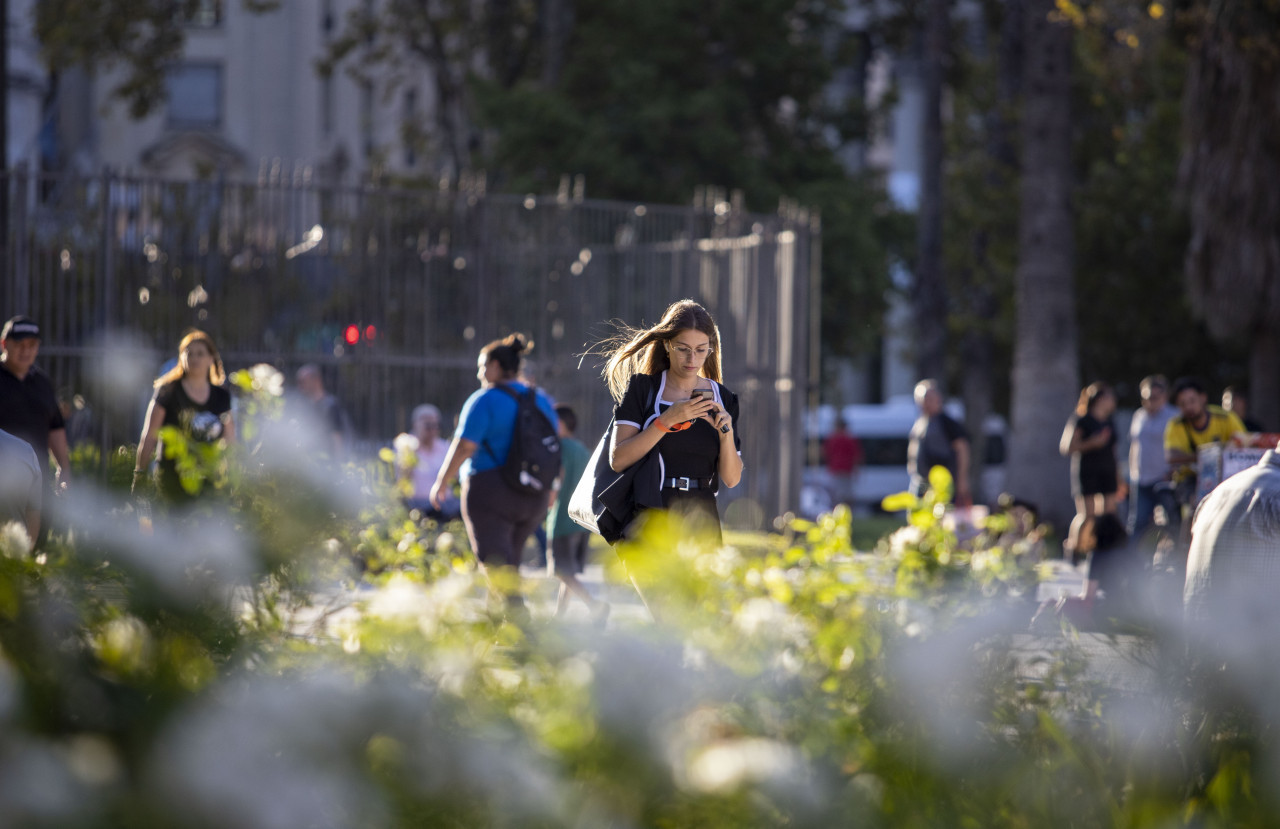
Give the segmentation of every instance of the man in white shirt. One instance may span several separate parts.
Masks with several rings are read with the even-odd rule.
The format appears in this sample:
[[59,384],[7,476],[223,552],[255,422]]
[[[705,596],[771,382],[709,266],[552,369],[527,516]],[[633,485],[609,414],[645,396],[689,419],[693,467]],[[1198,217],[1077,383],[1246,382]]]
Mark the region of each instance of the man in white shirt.
[[1170,469],[1165,455],[1164,438],[1167,424],[1179,411],[1168,399],[1168,382],[1163,375],[1150,375],[1140,382],[1141,407],[1132,418],[1130,428],[1129,469],[1130,495],[1128,530],[1131,538],[1138,539],[1152,525],[1155,507],[1160,504],[1168,512],[1176,509],[1171,488],[1159,486],[1168,480]]
[[448,497],[440,510],[433,508],[429,498],[430,491],[447,456],[449,442],[441,437],[442,417],[438,408],[430,404],[423,404],[413,410],[411,418],[411,433],[399,436],[395,441],[399,477],[409,482],[413,492],[405,501],[407,508],[416,509],[438,520],[451,520],[460,516],[461,506],[457,498]]
[[[1231,476],[1206,495],[1195,510],[1183,597],[1188,636],[1209,669],[1234,668],[1244,680],[1240,687],[1250,689],[1259,699],[1273,701],[1277,625],[1280,621],[1280,604],[1275,600],[1280,591],[1280,453],[1270,449],[1256,465]],[[1269,682],[1258,681],[1273,676]]]

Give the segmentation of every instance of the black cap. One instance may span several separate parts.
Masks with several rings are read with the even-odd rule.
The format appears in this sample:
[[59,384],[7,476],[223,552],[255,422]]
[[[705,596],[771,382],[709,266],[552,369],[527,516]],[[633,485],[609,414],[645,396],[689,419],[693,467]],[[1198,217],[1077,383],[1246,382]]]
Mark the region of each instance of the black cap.
[[39,338],[41,334],[39,324],[24,315],[19,315],[10,319],[4,324],[3,329],[0,333],[0,340],[18,340],[30,338]]

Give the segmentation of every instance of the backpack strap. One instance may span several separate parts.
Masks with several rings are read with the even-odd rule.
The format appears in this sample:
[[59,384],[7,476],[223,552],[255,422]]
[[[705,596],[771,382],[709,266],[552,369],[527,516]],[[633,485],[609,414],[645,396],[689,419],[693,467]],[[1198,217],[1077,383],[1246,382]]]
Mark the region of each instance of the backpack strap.
[[[522,395],[513,389],[509,385],[502,383],[496,383],[490,388],[499,389],[504,392],[516,401],[518,408]],[[495,463],[500,463],[491,447],[486,439],[482,439],[481,443],[485,450],[491,457]],[[535,389],[531,386],[526,393],[526,395],[535,395]]]

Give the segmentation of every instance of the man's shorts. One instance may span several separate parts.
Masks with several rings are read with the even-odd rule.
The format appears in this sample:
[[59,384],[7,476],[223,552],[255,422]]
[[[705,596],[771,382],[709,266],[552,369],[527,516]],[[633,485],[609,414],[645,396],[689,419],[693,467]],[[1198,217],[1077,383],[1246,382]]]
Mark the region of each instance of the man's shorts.
[[586,563],[591,533],[584,531],[551,539],[551,543],[548,553],[548,569],[551,574],[577,574],[582,573]]

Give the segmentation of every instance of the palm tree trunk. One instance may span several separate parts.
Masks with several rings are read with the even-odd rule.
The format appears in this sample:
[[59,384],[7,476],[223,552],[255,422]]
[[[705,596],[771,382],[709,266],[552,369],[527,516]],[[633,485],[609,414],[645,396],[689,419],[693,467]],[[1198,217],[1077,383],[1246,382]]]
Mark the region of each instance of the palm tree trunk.
[[1251,338],[1249,364],[1250,375],[1249,404],[1249,414],[1266,429],[1273,431],[1280,430],[1280,332],[1268,327],[1264,327]]
[[1058,438],[1078,391],[1079,379],[1074,289],[1074,233],[1070,204],[1071,175],[1070,70],[1071,29],[1068,23],[1052,20],[1053,0],[1027,0],[1026,11],[1022,121],[1022,170],[1016,280],[1016,324],[1012,386],[1012,437],[1010,449],[1009,481],[1012,494],[1035,503],[1043,517],[1064,533],[1071,517],[1067,461],[1058,454]]
[[[997,345],[993,330],[983,322],[997,318],[998,311],[998,286],[1003,283],[990,257],[990,233],[985,229],[973,236],[973,267],[961,277],[970,322],[961,343],[962,382],[967,428],[971,437],[973,452],[970,487],[976,499],[994,505],[1002,492],[985,490],[982,475],[988,455],[985,422],[993,407]],[[985,184],[996,192],[1008,191],[1016,180],[1018,161],[1011,114],[1016,105],[1022,76],[1023,0],[1006,0],[997,53],[997,87],[995,104],[985,119],[987,151],[995,165]]]
[[1224,0],[1211,4],[1213,10],[1189,35],[1192,43],[1183,106],[1183,154],[1179,174],[1180,189],[1187,202],[1191,233],[1185,260],[1189,299],[1194,313],[1204,320],[1211,337],[1222,343],[1246,342],[1250,350],[1251,412],[1271,428],[1280,427],[1280,376],[1276,373],[1279,347],[1276,332],[1280,327],[1280,191],[1280,147],[1275,139],[1280,130],[1280,64],[1273,58],[1280,43],[1280,6],[1248,0]]
[[948,317],[948,299],[943,270],[942,208],[943,204],[942,168],[943,158],[942,87],[951,0],[930,0],[927,9],[922,60],[922,74],[924,93],[922,137],[921,183],[917,230],[917,253],[912,295],[914,324],[917,346],[916,365],[918,376],[936,378],[945,385]]

